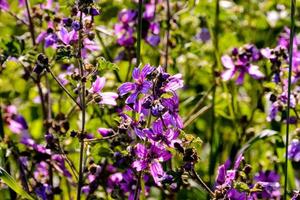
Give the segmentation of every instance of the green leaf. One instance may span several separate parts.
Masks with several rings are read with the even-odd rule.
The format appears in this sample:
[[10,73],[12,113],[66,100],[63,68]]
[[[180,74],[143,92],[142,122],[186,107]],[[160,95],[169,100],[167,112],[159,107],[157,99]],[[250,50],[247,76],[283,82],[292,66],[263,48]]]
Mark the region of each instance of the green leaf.
[[97,65],[100,71],[101,70],[119,70],[119,67],[114,63],[108,62],[110,61],[104,60],[106,59],[102,57],[98,59],[98,63],[97,64],[99,65]]
[[23,190],[21,186],[19,186],[17,182],[13,179],[13,177],[8,174],[10,173],[7,173],[1,166],[0,168],[0,177],[4,183],[18,194],[22,196],[23,198],[31,200],[34,200],[34,198],[25,191]]
[[279,132],[273,130],[267,129],[265,130],[264,130],[260,133],[252,138],[245,144],[244,143],[243,147],[239,150],[238,155],[242,154],[248,150],[252,145],[261,140],[267,139],[267,138],[275,136],[280,137]]
[[234,188],[235,188],[240,191],[243,191],[248,192],[249,191],[249,187],[246,183],[242,182],[238,182],[240,181],[234,183]]

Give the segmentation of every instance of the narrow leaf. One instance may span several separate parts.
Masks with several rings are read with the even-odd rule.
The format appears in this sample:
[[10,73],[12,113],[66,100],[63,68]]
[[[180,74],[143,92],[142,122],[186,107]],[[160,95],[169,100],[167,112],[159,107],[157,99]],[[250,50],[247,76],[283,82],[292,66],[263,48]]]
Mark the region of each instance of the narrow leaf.
[[21,196],[26,199],[33,200],[35,199],[25,191],[23,190],[21,186],[19,186],[17,182],[13,179],[13,177],[8,174],[10,173],[7,173],[1,166],[0,169],[0,179],[9,187]]
[[250,139],[247,143],[243,145],[243,146],[239,151],[237,155],[243,154],[245,152],[254,144],[259,141],[262,140],[266,139],[273,136],[279,136],[279,133],[276,131],[268,129],[264,130],[259,134]]

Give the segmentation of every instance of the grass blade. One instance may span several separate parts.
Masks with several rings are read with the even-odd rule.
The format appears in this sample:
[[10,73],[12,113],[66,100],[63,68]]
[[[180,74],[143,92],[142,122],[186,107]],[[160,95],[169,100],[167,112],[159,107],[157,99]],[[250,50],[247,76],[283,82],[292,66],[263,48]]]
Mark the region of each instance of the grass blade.
[[4,183],[18,194],[24,198],[26,199],[33,200],[35,199],[24,190],[22,188],[14,179],[14,178],[1,167],[0,168],[0,178]]

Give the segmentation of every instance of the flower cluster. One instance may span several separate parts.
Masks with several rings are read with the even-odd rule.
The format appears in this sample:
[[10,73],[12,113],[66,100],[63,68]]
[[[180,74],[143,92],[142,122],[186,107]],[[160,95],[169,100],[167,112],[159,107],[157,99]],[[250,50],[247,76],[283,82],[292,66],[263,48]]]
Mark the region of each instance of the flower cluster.
[[[136,29],[137,23],[138,11],[134,10],[123,10],[119,13],[118,18],[119,22],[114,26],[115,33],[117,37],[117,41],[120,46],[131,47],[134,45],[136,39],[135,36]],[[143,12],[142,21],[142,37],[146,42],[152,46],[156,46],[159,44],[160,40],[160,35],[159,37],[160,29],[160,25],[159,23],[155,21],[155,15],[156,5],[155,1],[150,1],[149,3],[145,4],[145,11]]]
[[[8,126],[11,132],[19,135],[21,144],[23,144],[28,152],[22,152],[18,160],[22,168],[26,169],[26,174],[23,174],[23,176],[33,177],[33,180],[30,180],[32,184],[32,189],[38,197],[44,200],[48,199],[55,194],[55,190],[51,186],[49,183],[50,179],[50,174],[48,173],[53,173],[53,168],[61,176],[67,177],[68,181],[72,182],[72,175],[66,166],[64,157],[61,153],[56,153],[57,150],[49,148],[47,145],[39,144],[34,141],[30,136],[29,128],[24,117],[17,112],[17,108],[12,105],[8,105],[4,110],[4,116],[5,122]],[[45,136],[47,141],[55,139],[49,133]],[[13,156],[17,156],[17,152],[13,152]],[[33,169],[31,172],[30,168]]]
[[[289,60],[288,56],[289,42],[289,36],[290,30],[287,27],[280,35],[278,41],[278,45],[272,49],[268,48],[258,49],[253,45],[248,44],[238,49],[234,48],[230,55],[224,55],[221,59],[223,64],[226,69],[221,75],[222,79],[226,81],[234,78],[236,73],[238,73],[236,81],[237,84],[242,84],[246,73],[255,79],[262,79],[266,76],[259,70],[259,66],[252,64],[255,62],[260,61],[264,58],[266,62],[270,65],[271,70],[271,74],[266,75],[268,77],[272,77],[272,81],[276,84],[274,87],[268,88],[266,90],[268,116],[267,117],[267,121],[274,121],[272,120],[281,121],[286,120],[286,112],[288,96],[288,66]],[[300,74],[300,63],[298,59],[300,55],[299,46],[299,37],[295,36],[294,40],[293,52],[292,75],[292,88],[290,100],[290,108],[296,110],[296,108],[300,99],[300,89],[298,85]],[[288,123],[295,124],[297,121],[297,116],[291,115]]]
[[280,196],[280,186],[279,182],[280,178],[276,172],[272,171],[261,171],[255,175],[253,184],[250,174],[251,170],[251,166],[245,163],[243,155],[239,155],[236,160],[234,164],[233,169],[230,169],[230,161],[227,162],[219,167],[217,176],[216,181],[215,191],[214,191],[216,199],[224,199],[241,200],[248,199],[252,200],[261,199],[278,199]]
[[261,54],[259,50],[253,45],[248,44],[240,48],[235,48],[232,50],[230,55],[226,55],[222,56],[221,61],[222,59],[222,63],[226,69],[221,75],[223,80],[226,81],[233,79],[236,74],[238,74],[237,76],[236,82],[237,84],[241,84],[244,82],[244,78],[246,74],[248,74],[255,79],[262,79],[265,75],[260,71],[258,66],[253,64],[261,59]]
[[[268,59],[271,64],[273,79],[274,83],[276,83],[276,87],[268,93],[267,97],[268,97],[270,104],[269,108],[268,121],[275,120],[286,120],[286,113],[288,94],[288,64],[289,60],[288,56],[289,40],[289,29],[286,28],[279,37],[278,42],[278,46],[273,49],[267,48],[261,50],[263,56]],[[290,108],[295,109],[297,106],[300,99],[300,89],[297,85],[299,78],[299,70],[300,64],[298,58],[300,54],[299,50],[299,38],[296,36],[293,41],[294,41],[293,52],[292,75],[292,89],[290,99]],[[291,116],[288,123],[294,124],[297,120],[297,116]]]
[[135,158],[130,166],[138,172],[149,172],[157,185],[161,185],[161,182],[169,177],[165,171],[163,170],[162,163],[170,162],[172,155],[168,149],[170,148],[174,148],[174,143],[180,143],[178,137],[181,130],[183,128],[182,121],[178,113],[178,109],[179,99],[175,91],[183,86],[183,82],[180,74],[174,75],[172,76],[165,72],[161,67],[155,68],[148,64],[141,68],[135,68],[132,74],[133,82],[126,82],[119,87],[119,93],[121,97],[126,97],[124,110],[120,114],[122,121],[119,127],[129,127],[126,131],[129,136],[133,138],[138,138],[138,143],[134,145],[132,153],[134,154]]

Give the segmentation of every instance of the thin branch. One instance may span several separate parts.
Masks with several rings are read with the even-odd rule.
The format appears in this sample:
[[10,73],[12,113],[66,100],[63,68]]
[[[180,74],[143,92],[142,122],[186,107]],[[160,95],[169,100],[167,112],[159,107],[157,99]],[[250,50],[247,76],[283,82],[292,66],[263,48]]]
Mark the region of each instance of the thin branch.
[[9,10],[7,11],[6,12],[17,20],[21,22],[23,24],[28,26],[29,24],[25,21],[17,16],[16,14]]
[[196,119],[201,115],[207,111],[212,107],[212,104],[210,104],[202,108],[196,113],[187,119],[184,123],[184,127],[187,127],[189,125]]
[[37,80],[36,83],[38,90],[39,95],[41,102],[42,109],[43,113],[43,119],[46,120],[47,118],[47,110],[45,104],[45,97],[43,93],[42,88],[40,81],[41,80]]
[[115,134],[113,135],[101,138],[86,139],[85,138],[84,142],[89,143],[96,143],[100,141],[104,141],[107,140],[112,139],[118,136],[120,134]]
[[138,174],[138,178],[137,176],[138,179],[134,194],[134,200],[138,200],[139,198],[139,193],[141,182],[142,172],[141,170]]
[[167,10],[166,8],[167,15],[167,19],[166,21],[167,25],[165,47],[165,52],[164,54],[165,58],[164,69],[167,73],[168,65],[168,60],[169,50],[169,46],[170,30],[170,21],[171,17],[170,10],[170,1],[168,0],[166,0]]
[[29,28],[31,36],[33,46],[35,46],[35,39],[34,28],[34,24],[33,24],[30,12],[30,5],[29,0],[25,0],[27,14],[29,23]]
[[190,176],[196,180],[209,194],[211,197],[214,197],[215,195],[212,191],[205,183],[201,178],[196,172],[194,168],[191,170],[192,174],[190,172]]
[[141,48],[142,26],[142,21],[143,9],[142,11],[143,5],[143,0],[139,0],[138,7],[138,19],[137,36],[137,41],[136,56],[137,60],[136,61],[136,67],[138,67],[140,63],[141,52]]
[[216,85],[215,83],[211,88],[207,91],[206,92],[199,100],[197,103],[187,115],[187,116],[191,116],[192,115],[197,111],[201,108],[200,107],[205,100],[212,91],[213,89]]
[[291,89],[291,77],[292,73],[293,53],[293,48],[295,20],[294,21],[295,14],[296,2],[295,0],[291,0],[291,18],[289,46],[289,63],[288,82],[288,92],[287,111],[287,119],[286,132],[285,145],[286,143],[285,152],[285,166],[284,175],[285,175],[284,182],[284,200],[288,199],[287,198],[288,173],[288,149],[289,141],[290,115]]
[[51,69],[48,67],[47,69],[48,73],[49,71],[50,73],[53,78],[59,85],[70,98],[76,103],[78,107],[82,110],[82,106],[77,101],[65,87],[57,78]]
[[71,169],[73,174],[74,175],[76,180],[78,180],[78,172],[77,172],[75,167],[71,160],[69,160],[69,159],[65,153],[62,147],[61,146],[60,142],[58,140],[58,144],[59,150],[62,155]]
[[[215,165],[214,148],[213,150],[214,145],[215,129],[215,103],[216,91],[216,87],[213,87],[212,92],[212,101],[211,118],[211,122],[210,127],[211,131],[210,142],[210,160],[208,169],[209,173],[209,180],[210,184],[211,184],[214,172]],[[216,0],[215,9],[215,15],[214,34],[214,50],[218,52],[219,52],[219,40],[218,36],[219,32],[219,19],[220,9],[219,0]],[[212,76],[214,84],[216,84],[216,76],[215,69],[218,64],[218,57],[215,57],[215,63],[212,68]]]
[[83,22],[82,24],[83,14],[81,10],[80,12],[80,17],[79,22],[80,26],[78,44],[78,48],[77,57],[79,65],[79,69],[81,80],[81,95],[80,93],[81,99],[80,97],[82,112],[82,118],[81,129],[81,133],[79,137],[80,143],[80,151],[79,170],[79,178],[77,190],[77,200],[80,200],[81,196],[81,190],[83,183],[83,173],[84,166],[83,168],[84,162],[84,143],[83,136],[85,133],[85,121],[86,113],[85,97],[86,99],[85,92],[85,83],[83,80],[84,73],[82,57],[81,56],[82,40],[82,36]]

